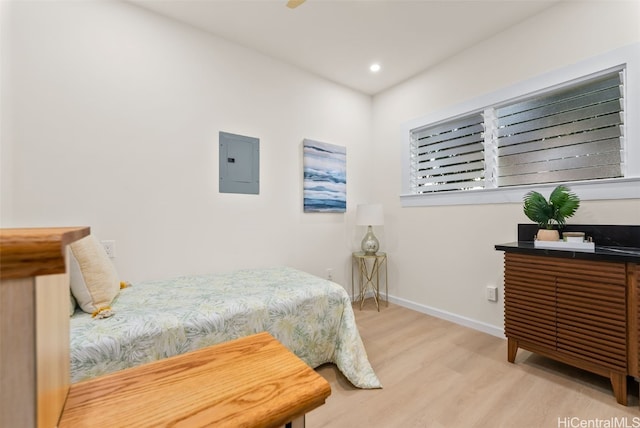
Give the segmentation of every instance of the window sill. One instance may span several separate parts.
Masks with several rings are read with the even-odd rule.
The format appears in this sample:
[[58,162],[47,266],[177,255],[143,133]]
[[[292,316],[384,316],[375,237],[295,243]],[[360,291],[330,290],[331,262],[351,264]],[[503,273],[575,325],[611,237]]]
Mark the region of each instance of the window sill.
[[[534,190],[546,195],[561,183],[552,183],[547,185],[525,186],[491,189],[484,189],[423,194],[405,194],[400,196],[402,207],[436,206],[455,205],[471,205],[505,203],[521,203],[524,196],[527,192]],[[566,184],[583,200],[640,199],[640,177],[605,180],[594,182],[571,182]]]

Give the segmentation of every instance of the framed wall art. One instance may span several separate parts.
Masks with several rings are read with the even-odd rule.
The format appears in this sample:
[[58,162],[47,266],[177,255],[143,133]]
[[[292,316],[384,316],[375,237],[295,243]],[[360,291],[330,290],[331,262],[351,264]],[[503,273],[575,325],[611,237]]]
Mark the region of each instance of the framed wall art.
[[303,167],[304,175],[303,188],[304,212],[337,212],[341,213],[346,211],[346,147],[305,139],[303,143]]

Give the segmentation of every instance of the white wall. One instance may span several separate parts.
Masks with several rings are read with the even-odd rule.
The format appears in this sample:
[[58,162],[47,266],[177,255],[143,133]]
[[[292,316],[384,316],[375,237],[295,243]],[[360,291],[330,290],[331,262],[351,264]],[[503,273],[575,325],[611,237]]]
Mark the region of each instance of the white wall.
[[11,47],[8,42],[12,26],[9,14],[9,2],[0,2],[0,223],[11,214],[10,204],[12,191],[11,145],[9,142],[11,135],[11,110],[8,106],[11,101],[11,88],[9,76],[9,62]]
[[[502,283],[502,254],[493,250],[493,244],[516,240],[516,223],[527,221],[518,204],[400,208],[401,125],[407,121],[586,58],[640,40],[639,2],[564,2],[456,56],[373,99],[361,95],[206,34],[126,4],[111,2],[2,2],[1,226],[89,225],[100,238],[117,240],[116,264],[123,279],[134,280],[242,267],[286,264],[323,276],[330,266],[337,281],[350,288],[349,255],[365,232],[353,226],[355,204],[370,201],[385,203],[385,227],[376,231],[389,255],[390,292],[398,302],[465,321],[498,333],[502,326],[502,300],[493,304],[485,300],[485,285]],[[303,214],[302,209],[302,175],[301,142],[304,137],[347,146],[348,210],[346,214]],[[259,196],[219,194],[217,190],[218,134],[220,130],[261,138],[261,187]],[[640,200],[584,202],[573,222],[640,224]],[[379,172],[375,182],[369,174],[371,162]]]
[[[336,282],[350,285],[350,254],[356,242],[352,216],[366,189],[362,175],[371,139],[371,98],[315,77],[251,51],[131,5],[118,2],[34,1],[3,5],[3,24],[12,23],[3,38],[3,122],[12,125],[2,132],[3,176],[12,182],[2,189],[2,227],[89,225],[98,238],[116,240],[116,265],[122,279],[133,281],[182,274],[258,266],[290,265],[325,277],[327,267],[333,268]],[[302,210],[302,139],[309,138],[347,147],[347,214],[304,214]],[[218,131],[225,131],[260,138],[260,195],[218,194]]]
[[[401,128],[404,123],[536,76],[640,40],[640,1],[627,2],[564,2],[457,55],[416,77],[373,98],[373,130],[375,149],[375,164],[383,173],[379,175],[378,185],[387,213],[384,245],[390,256],[391,275],[390,293],[399,301],[425,311],[453,318],[497,334],[502,330],[503,315],[502,288],[502,253],[494,250],[494,244],[516,241],[516,224],[530,222],[522,213],[521,204],[506,204],[401,208],[399,197],[401,190]],[[571,222],[601,224],[640,224],[640,200],[619,201],[585,201]],[[488,285],[500,285],[500,300],[496,303],[487,302],[484,289]]]

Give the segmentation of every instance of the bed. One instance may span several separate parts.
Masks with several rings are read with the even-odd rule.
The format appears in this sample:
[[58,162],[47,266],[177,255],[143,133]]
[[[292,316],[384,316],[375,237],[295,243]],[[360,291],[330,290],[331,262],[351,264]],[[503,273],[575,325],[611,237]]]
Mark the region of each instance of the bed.
[[78,309],[70,318],[71,366],[71,379],[75,382],[267,330],[313,369],[325,363],[333,363],[355,387],[380,389],[381,385],[370,364],[356,324],[350,300],[344,288],[335,283],[289,267],[273,267],[204,275],[184,276],[171,279],[140,282],[122,289],[112,303],[113,315],[107,318],[97,319]]

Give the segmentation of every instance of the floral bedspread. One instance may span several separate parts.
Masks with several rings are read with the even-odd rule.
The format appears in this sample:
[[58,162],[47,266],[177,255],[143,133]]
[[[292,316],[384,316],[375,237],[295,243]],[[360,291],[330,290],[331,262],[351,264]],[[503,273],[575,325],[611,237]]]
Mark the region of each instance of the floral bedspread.
[[267,330],[313,369],[325,363],[334,363],[354,386],[362,388],[379,388],[381,385],[370,364],[356,324],[348,293],[339,285],[293,268],[279,267],[274,268],[242,270],[228,273],[179,277],[174,279],[140,282],[122,290],[112,305],[115,315],[104,319],[93,319],[90,315],[77,310],[71,319],[71,381],[75,382]]

